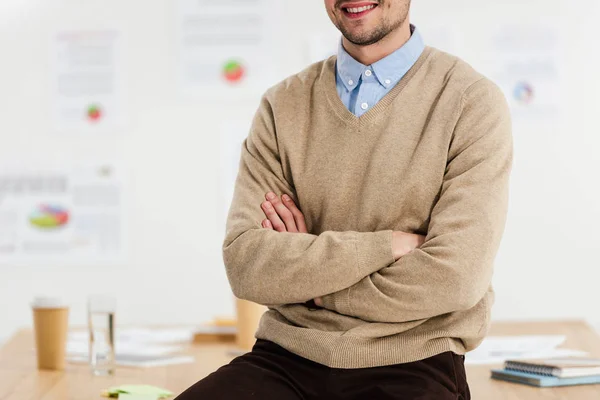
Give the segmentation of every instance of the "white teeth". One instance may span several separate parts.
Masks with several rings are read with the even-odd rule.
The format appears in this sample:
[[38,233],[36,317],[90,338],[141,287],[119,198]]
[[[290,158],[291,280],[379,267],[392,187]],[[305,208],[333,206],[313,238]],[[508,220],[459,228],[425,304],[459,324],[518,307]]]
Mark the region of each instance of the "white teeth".
[[366,6],[355,8],[347,8],[347,11],[351,13],[360,13],[371,9],[375,7],[375,5],[368,5],[370,6]]

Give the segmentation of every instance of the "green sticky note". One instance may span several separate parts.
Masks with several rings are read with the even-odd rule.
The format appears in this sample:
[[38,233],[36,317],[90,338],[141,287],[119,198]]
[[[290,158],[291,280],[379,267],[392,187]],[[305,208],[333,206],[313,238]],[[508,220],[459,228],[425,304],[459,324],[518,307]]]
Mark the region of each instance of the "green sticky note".
[[154,399],[160,399],[167,398],[173,396],[173,393],[167,390],[160,388],[148,385],[123,385],[115,387],[109,388],[107,392],[110,397],[118,397],[122,400],[121,394],[137,395],[150,396],[154,396]]

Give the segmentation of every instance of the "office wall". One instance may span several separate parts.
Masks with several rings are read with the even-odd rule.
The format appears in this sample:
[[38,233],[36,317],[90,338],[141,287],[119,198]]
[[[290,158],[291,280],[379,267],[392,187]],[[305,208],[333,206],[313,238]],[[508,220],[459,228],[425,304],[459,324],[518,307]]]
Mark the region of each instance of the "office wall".
[[[128,259],[123,265],[107,267],[0,266],[0,341],[19,327],[30,325],[29,302],[35,294],[59,293],[72,304],[72,323],[83,325],[86,295],[99,292],[113,294],[118,298],[118,322],[126,324],[193,324],[233,312],[233,302],[222,265],[220,248],[224,230],[219,168],[219,135],[222,122],[230,119],[249,120],[259,101],[255,94],[221,103],[211,95],[192,101],[178,97],[175,78],[176,58],[172,0],[141,1],[3,0],[0,12],[0,160],[19,158],[25,161],[83,159],[91,156],[123,159],[128,181],[126,208]],[[478,31],[510,21],[531,21],[542,15],[562,15],[562,31],[569,45],[565,54],[568,78],[564,129],[520,132],[515,138],[516,154],[511,197],[511,211],[494,278],[497,295],[494,319],[511,319],[583,317],[600,327],[596,305],[600,303],[600,263],[598,259],[600,214],[598,176],[600,172],[600,124],[597,118],[600,88],[596,20],[599,14],[594,0],[497,2],[476,0],[414,2],[413,18],[427,40],[427,26],[444,21],[460,29],[469,40],[464,42],[464,58],[478,66]],[[108,29],[122,30],[126,45],[128,129],[120,135],[58,135],[51,132],[49,39],[59,29]],[[311,0],[299,7],[286,4],[285,43],[278,51],[282,77],[299,70],[307,63],[307,37],[331,30],[321,1]]]

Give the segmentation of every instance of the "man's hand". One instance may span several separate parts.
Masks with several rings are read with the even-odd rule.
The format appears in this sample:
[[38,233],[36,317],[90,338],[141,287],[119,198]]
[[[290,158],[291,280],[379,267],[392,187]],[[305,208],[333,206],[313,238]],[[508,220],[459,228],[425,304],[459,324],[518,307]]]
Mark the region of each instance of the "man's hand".
[[[304,216],[289,195],[285,194],[280,198],[272,192],[269,192],[265,195],[266,201],[260,205],[267,218],[262,221],[262,228],[273,229],[279,232],[291,232],[308,233],[307,230]],[[320,307],[324,306],[320,298],[317,298],[313,302]]]
[[307,230],[304,216],[289,195],[285,194],[280,198],[272,192],[268,192],[265,197],[267,201],[262,203],[261,207],[267,218],[262,221],[263,228],[270,228],[280,232],[289,232],[308,233]]
[[425,236],[398,231],[394,231],[392,238],[392,244],[394,257],[396,261],[405,255],[418,248],[424,243]]

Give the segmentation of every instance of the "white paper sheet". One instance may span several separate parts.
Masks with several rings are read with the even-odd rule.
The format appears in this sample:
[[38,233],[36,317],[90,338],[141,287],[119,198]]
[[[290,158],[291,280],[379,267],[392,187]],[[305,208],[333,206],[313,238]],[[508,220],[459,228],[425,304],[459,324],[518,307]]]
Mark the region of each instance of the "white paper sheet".
[[125,124],[124,77],[124,66],[122,62],[122,38],[118,31],[65,31],[55,35],[55,52],[53,84],[54,94],[52,102],[57,130],[61,132],[89,133],[98,131],[114,133]]
[[[157,357],[169,355],[179,352],[184,348],[181,346],[166,346],[153,344],[135,343],[116,341],[115,348],[117,354],[146,356],[151,357]],[[83,341],[79,341],[69,340],[67,343],[67,355],[75,357],[87,357],[89,352],[89,345],[87,340]],[[104,338],[102,336],[97,334],[98,340],[103,342]]]
[[240,89],[249,89],[261,93],[267,88],[280,80],[278,64],[277,38],[281,37],[283,24],[282,4],[281,0],[247,0],[242,2],[234,0],[209,1],[201,0],[178,0],[177,4],[176,37],[179,56],[178,71],[181,92],[186,95],[206,99],[222,96],[240,95]]
[[[156,329],[138,328],[125,328],[116,330],[115,339],[115,348],[118,365],[136,365],[145,366],[163,365],[174,362],[178,363],[190,361],[172,358],[179,357],[185,346],[193,340],[195,329],[183,328]],[[88,332],[84,330],[69,331],[67,346],[67,353],[70,360],[74,362],[87,360],[89,349],[89,341]],[[103,332],[96,332],[98,343],[106,343]]]
[[108,265],[123,262],[124,256],[123,189],[124,185],[122,173],[116,163],[99,161],[76,165],[72,164],[56,165],[25,165],[18,163],[0,166],[0,265],[75,265],[79,266],[94,265]]
[[517,360],[522,359],[544,358],[574,356],[582,356],[588,354],[584,352],[576,350],[557,348],[566,341],[566,336],[547,335],[519,336],[491,337],[486,338],[478,348],[466,355],[466,364],[500,364],[509,359]]
[[[201,326],[192,329],[186,328],[153,329],[141,328],[130,328],[118,329],[115,336],[115,347],[118,365],[129,365],[150,366],[167,365],[171,363],[183,363],[192,362],[193,358],[180,356],[186,344],[191,343],[195,333],[231,334],[236,332],[236,327]],[[83,330],[69,331],[67,346],[67,354],[72,362],[86,362],[89,351],[88,331]],[[103,332],[96,332],[99,344],[104,342]]]
[[[192,341],[195,329],[182,328],[158,329],[136,328],[117,329],[115,341],[116,364],[120,366],[145,367],[154,367],[167,365],[193,363],[195,358],[183,354],[184,346]],[[84,363],[88,362],[89,346],[88,332],[78,330],[69,332],[67,346],[67,357],[70,362],[77,363]],[[96,332],[97,343],[106,343],[102,332]]]
[[[146,368],[151,367],[157,367],[171,365],[187,364],[195,362],[195,357],[184,355],[163,355],[143,354],[121,353],[117,353],[115,356],[115,362],[117,366],[136,367],[142,367]],[[67,355],[67,360],[71,363],[81,364],[88,363],[88,359],[87,355],[68,354]]]
[[[128,344],[135,345],[165,345],[187,343],[192,342],[196,329],[182,328],[157,329],[137,328],[124,328],[116,330],[115,339],[116,342],[124,345]],[[69,333],[69,341],[78,342],[83,342],[87,343],[88,337],[87,331],[73,331]]]

